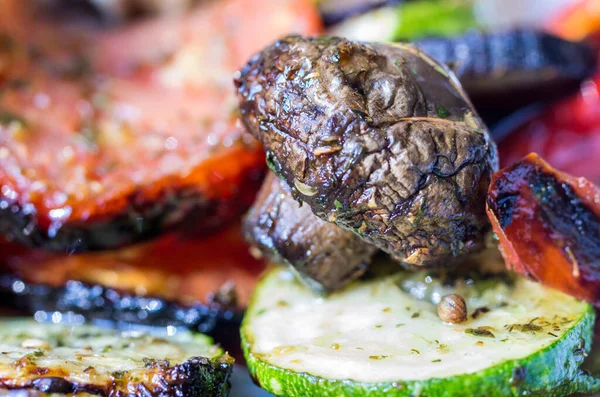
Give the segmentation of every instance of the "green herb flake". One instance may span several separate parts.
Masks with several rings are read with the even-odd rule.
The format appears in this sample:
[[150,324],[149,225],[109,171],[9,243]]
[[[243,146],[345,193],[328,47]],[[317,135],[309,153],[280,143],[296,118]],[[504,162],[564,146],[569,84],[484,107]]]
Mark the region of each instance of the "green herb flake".
[[27,88],[30,84],[30,81],[22,78],[15,78],[8,81],[7,81],[6,86],[9,90],[10,89],[18,90]]
[[410,350],[410,352],[417,355],[421,355],[420,351],[416,349],[415,350],[414,348]]
[[63,77],[69,79],[79,79],[85,76],[91,72],[91,64],[90,60],[86,57],[82,55],[77,55],[70,59],[70,62],[63,68],[62,73]]
[[440,118],[445,119],[450,115],[450,113],[447,108],[443,106],[439,106],[438,108],[437,106],[436,112],[437,114]]
[[412,318],[416,318],[420,317],[420,313],[418,312],[416,312],[412,314],[411,317]]
[[359,109],[353,108],[349,109],[355,114],[362,120],[368,122],[366,123],[371,123],[373,122],[373,118],[371,117],[365,112]]
[[8,125],[13,123],[17,123],[22,125],[25,126],[26,124],[25,120],[21,117],[11,112],[4,110],[0,110],[0,124],[3,125]]
[[548,332],[548,335],[552,336],[556,338],[559,337],[557,335],[551,332]]
[[269,169],[275,174],[280,177],[281,177],[280,167],[273,153],[267,150],[266,155],[266,164]]
[[448,345],[442,343],[437,346],[438,353],[439,352],[443,354],[448,353],[449,351]]
[[495,338],[495,335],[490,331],[481,327],[479,327],[475,329],[473,328],[469,328],[465,329],[465,333],[468,334],[475,336],[482,337]]
[[91,150],[95,150],[98,148],[97,143],[98,137],[100,136],[100,132],[96,124],[91,120],[84,120],[80,128],[79,133],[81,140],[86,147]]
[[0,33],[0,51],[3,52],[12,52],[15,48],[16,47],[15,42],[12,36],[5,32],[1,32],[3,33]]
[[524,324],[514,324],[506,325],[505,328],[511,333],[514,331],[516,331],[524,333],[531,332],[533,335],[534,333],[543,331],[543,327],[539,325],[534,324],[530,323]]
[[373,326],[378,329],[383,327],[383,325],[378,325],[380,324]]
[[343,210],[343,206],[341,202],[340,201],[336,199],[334,202],[334,205],[336,210],[341,212]]
[[480,307],[476,309],[475,310],[472,315],[472,319],[476,319],[483,314],[490,312],[490,309],[486,307]]
[[442,361],[441,359],[436,359],[431,361],[433,363],[438,363]]
[[399,328],[405,325],[406,324],[401,323],[397,323],[399,324],[396,324],[396,328]]
[[124,371],[115,371],[111,373],[111,376],[115,379],[121,379],[125,376],[126,372]]
[[573,355],[576,356],[580,356],[587,357],[587,352],[585,348],[585,340],[582,339],[580,343],[573,351]]

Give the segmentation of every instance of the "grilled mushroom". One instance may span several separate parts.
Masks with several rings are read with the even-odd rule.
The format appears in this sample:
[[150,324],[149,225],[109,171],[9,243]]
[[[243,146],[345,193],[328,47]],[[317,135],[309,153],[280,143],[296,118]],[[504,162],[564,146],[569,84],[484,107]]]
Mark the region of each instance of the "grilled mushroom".
[[257,199],[245,222],[245,233],[247,240],[264,253],[274,262],[290,264],[314,290],[321,291],[330,291],[338,288],[347,282],[363,274],[371,257],[377,248],[365,242],[352,232],[340,228],[334,224],[326,222],[315,216],[307,205],[299,204],[292,196],[291,190],[284,181],[270,174],[265,181]]
[[247,130],[261,141],[266,151],[269,166],[292,187],[294,196],[307,204],[318,217],[353,232],[405,264],[422,266],[446,264],[458,255],[476,250],[481,246],[488,224],[485,213],[485,194],[492,173],[497,167],[496,148],[454,77],[444,68],[411,46],[403,45],[356,43],[337,38],[306,39],[293,35],[275,43],[251,59],[236,80],[242,118]]

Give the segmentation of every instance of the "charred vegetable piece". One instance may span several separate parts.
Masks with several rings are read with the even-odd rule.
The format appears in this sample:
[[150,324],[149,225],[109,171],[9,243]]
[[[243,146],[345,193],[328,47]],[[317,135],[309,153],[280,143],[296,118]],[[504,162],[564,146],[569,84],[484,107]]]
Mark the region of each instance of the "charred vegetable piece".
[[396,3],[404,2],[406,0],[321,0],[318,2],[323,20],[326,25],[333,25],[353,16],[364,13],[367,11],[384,6]]
[[[239,216],[253,200],[264,165],[264,156],[257,142],[247,137],[239,124],[231,84],[233,74],[251,54],[270,41],[292,30],[309,34],[319,32],[318,11],[308,0],[263,1],[233,0],[210,2],[188,14],[172,18],[161,18],[120,29],[99,32],[82,28],[65,30],[32,18],[26,11],[29,2],[7,1],[12,8],[0,17],[3,59],[0,83],[0,231],[27,245],[55,250],[92,250],[112,248],[157,235],[186,221],[207,228]],[[230,20],[238,21],[234,30],[230,29]]]
[[488,212],[494,230],[500,240],[500,247],[508,267],[518,273],[596,305],[600,305],[600,192],[597,187],[585,179],[572,177],[555,170],[535,154],[531,154],[519,162],[495,174],[492,180],[487,200]]
[[[152,15],[176,15],[188,12],[197,1],[195,0],[172,0],[167,2],[158,0],[86,0],[94,6],[106,17],[113,20],[120,20],[127,19],[139,16]],[[63,2],[66,0],[58,0]]]
[[153,326],[166,326],[181,327],[218,337],[220,342],[229,345],[235,344],[239,339],[237,333],[242,317],[242,311],[214,302],[205,303],[195,302],[186,304],[158,297],[137,295],[133,292],[123,291],[99,284],[92,284],[71,280],[62,286],[54,286],[43,284],[35,284],[11,274],[2,274],[0,278],[0,294],[4,305],[9,305],[28,313],[50,317],[54,313],[76,313],[90,320],[103,320],[109,323],[126,323]]
[[337,289],[347,282],[362,275],[377,248],[365,242],[352,232],[343,229],[332,223],[326,222],[315,216],[307,205],[298,203],[292,196],[291,190],[284,181],[278,178],[273,174],[269,174],[245,222],[245,233],[248,240],[275,262],[288,264],[295,268],[307,283],[315,290],[325,292]]
[[598,158],[600,158],[600,75],[596,75],[594,79],[585,81],[581,86],[580,92],[549,107],[533,115],[524,125],[512,132],[509,138],[499,144],[499,152],[504,167],[518,161],[531,152],[537,153],[552,166],[567,173],[584,177],[600,186],[600,167],[598,167]]
[[263,143],[271,168],[291,186],[296,197],[307,204],[318,217],[354,232],[366,241],[393,255],[400,262],[415,265],[446,264],[456,256],[480,248],[488,223],[485,215],[484,200],[491,174],[497,166],[496,148],[455,79],[444,68],[411,46],[355,43],[337,38],[306,39],[292,36],[273,44],[251,59],[236,81],[243,121],[249,131]]
[[3,302],[13,304],[31,313],[38,311],[70,311],[82,314],[88,318],[148,324],[179,325],[215,334],[230,331],[234,333],[264,264],[251,257],[237,227],[224,232],[200,239],[169,235],[155,241],[119,250],[68,256],[28,250],[10,244],[0,245],[3,276],[0,277],[0,290],[9,296]]
[[189,11],[196,5],[202,2],[195,0],[171,0],[167,1],[157,0],[33,0],[43,13],[53,18],[62,18],[63,21],[69,22],[73,22],[77,19],[87,18],[90,23],[114,24],[125,23],[143,17],[151,17],[163,15],[179,15]]
[[102,397],[97,394],[83,393],[77,393],[76,395],[71,393],[63,394],[65,393],[53,393],[49,395],[48,393],[41,392],[37,390],[14,390],[2,389],[0,388],[1,395],[9,397],[71,397]]
[[13,275],[5,274],[0,276],[0,294],[4,305],[9,305],[29,313],[41,313],[38,315],[50,317],[54,313],[74,313],[79,314],[90,320],[103,320],[110,323],[127,323],[154,326],[164,326],[183,327],[218,337],[220,342],[230,344],[239,340],[236,335],[243,313],[235,308],[224,306],[216,302],[206,303],[197,302],[186,304],[151,296],[141,296],[131,292],[115,289],[99,284],[94,285],[72,280],[61,286],[54,286],[43,284],[35,284]]
[[502,32],[487,33],[479,31],[473,31],[460,36],[421,39],[416,43],[423,51],[437,60],[448,65],[454,70],[462,85],[477,105],[493,104],[497,108],[517,105],[564,95],[565,90],[575,89],[582,80],[588,77],[595,71],[596,65],[595,49],[585,43],[567,41],[545,32],[525,29]]
[[78,393],[75,395],[71,393],[54,393],[50,394],[46,393],[36,390],[22,390],[11,390],[0,388],[0,394],[4,396],[11,397],[73,397],[102,397],[97,394],[83,393]]
[[5,320],[0,323],[0,343],[3,352],[0,358],[0,387],[12,390],[29,390],[33,392],[71,394],[89,393],[96,396],[179,396],[226,397],[229,392],[229,379],[233,366],[233,359],[212,343],[211,339],[203,335],[181,331],[172,336],[159,337],[135,331],[131,332],[99,328],[90,325],[64,326],[53,324],[40,324],[30,320]]

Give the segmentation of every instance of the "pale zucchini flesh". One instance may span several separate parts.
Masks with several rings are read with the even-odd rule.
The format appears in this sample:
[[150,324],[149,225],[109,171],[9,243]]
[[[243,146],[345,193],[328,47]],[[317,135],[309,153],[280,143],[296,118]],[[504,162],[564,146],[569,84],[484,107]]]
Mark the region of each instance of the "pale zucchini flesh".
[[[276,269],[266,275],[256,291],[242,327],[243,345],[251,374],[261,386],[274,394],[284,396],[513,396],[524,395],[565,396],[579,391],[588,392],[598,387],[598,382],[581,371],[580,367],[590,347],[594,315],[591,305],[522,278],[509,282],[487,282],[483,290],[480,284],[445,287],[430,278],[424,283],[399,275],[356,283],[326,298],[316,296],[295,280],[287,270]],[[444,324],[437,315],[435,301],[456,289],[467,298],[469,320],[461,325]]]
[[174,335],[157,336],[138,331],[124,331],[85,325],[68,326],[55,324],[41,324],[32,320],[1,320],[0,325],[0,389],[35,391],[64,394],[77,393],[104,396],[131,396],[135,395],[154,396],[226,396],[229,390],[228,379],[234,361],[228,356],[206,336],[179,329]]

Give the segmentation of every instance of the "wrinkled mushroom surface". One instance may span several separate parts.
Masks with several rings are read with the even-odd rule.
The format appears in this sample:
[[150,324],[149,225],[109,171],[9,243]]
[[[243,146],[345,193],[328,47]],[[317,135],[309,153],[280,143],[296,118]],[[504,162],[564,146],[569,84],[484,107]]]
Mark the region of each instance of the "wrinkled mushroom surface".
[[263,143],[270,168],[293,188],[293,194],[308,205],[318,217],[351,231],[406,264],[427,265],[446,263],[458,255],[478,249],[481,245],[488,223],[485,213],[485,196],[491,175],[497,167],[496,148],[456,80],[447,70],[410,45],[356,43],[337,38],[308,39],[292,36],[275,43],[252,58],[236,79],[242,119],[247,129]]
[[292,197],[291,190],[284,181],[278,178],[273,174],[269,174],[266,179],[256,201],[245,221],[244,232],[246,239],[273,261],[291,265],[314,290],[325,292],[335,290],[347,282],[363,274],[372,256],[376,251],[376,247],[365,242],[352,232],[343,229],[332,223],[326,222],[315,216],[307,205],[301,205]]

